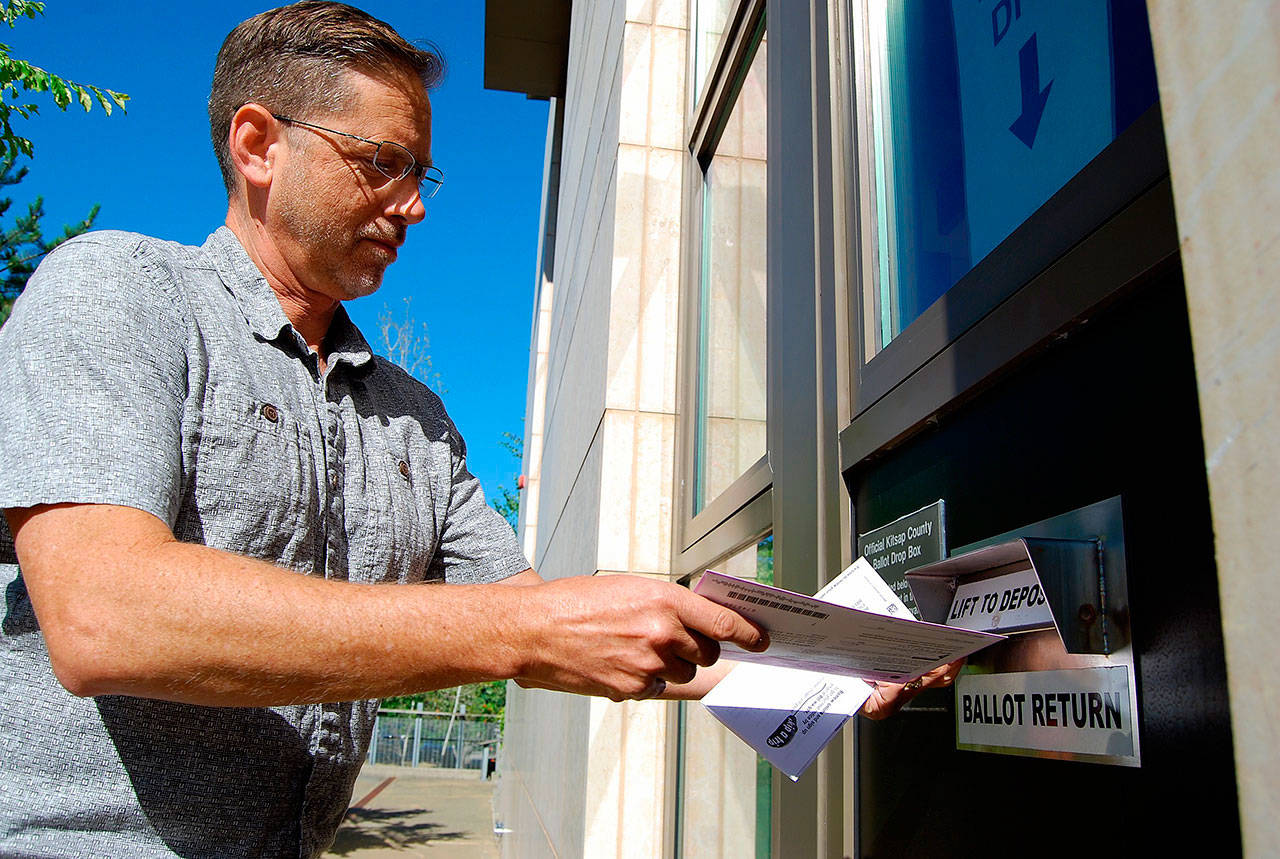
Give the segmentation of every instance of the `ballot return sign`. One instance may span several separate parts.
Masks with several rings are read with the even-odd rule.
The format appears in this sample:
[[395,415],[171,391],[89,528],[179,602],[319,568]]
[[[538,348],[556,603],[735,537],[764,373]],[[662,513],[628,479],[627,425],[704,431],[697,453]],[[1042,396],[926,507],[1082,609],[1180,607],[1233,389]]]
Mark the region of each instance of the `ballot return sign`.
[[1021,672],[994,674],[962,673],[955,686],[957,749],[1061,758],[1136,767],[1141,765],[1138,734],[1134,721],[1136,706],[1128,666],[1107,666],[1095,668]]

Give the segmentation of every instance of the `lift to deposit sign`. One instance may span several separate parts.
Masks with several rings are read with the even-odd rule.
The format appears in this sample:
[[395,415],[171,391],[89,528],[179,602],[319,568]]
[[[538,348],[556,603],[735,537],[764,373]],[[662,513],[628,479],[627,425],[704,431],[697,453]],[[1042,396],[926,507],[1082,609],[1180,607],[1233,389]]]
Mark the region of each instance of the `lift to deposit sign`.
[[1052,613],[1035,570],[1026,570],[979,581],[966,582],[957,588],[946,622],[948,626],[984,631],[996,631],[1007,632],[1050,627],[1054,625]]

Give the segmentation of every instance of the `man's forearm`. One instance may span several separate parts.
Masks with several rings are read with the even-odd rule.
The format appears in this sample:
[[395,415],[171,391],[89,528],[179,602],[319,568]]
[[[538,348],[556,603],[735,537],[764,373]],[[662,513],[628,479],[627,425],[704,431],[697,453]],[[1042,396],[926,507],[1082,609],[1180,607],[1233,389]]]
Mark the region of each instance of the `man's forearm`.
[[[94,554],[104,560],[93,569],[47,568],[41,576],[26,576],[57,674],[70,690],[80,695],[124,694],[204,704],[243,706],[376,697],[513,676],[519,671],[519,596],[496,586],[428,586],[366,585],[315,579],[230,553],[143,534],[127,536],[128,545],[100,545]],[[24,569],[52,564],[38,556],[24,559]],[[72,540],[76,531],[72,513],[65,534]]]
[[490,585],[366,585],[313,578],[219,550],[177,542],[161,521],[139,510],[101,505],[63,505],[7,511],[27,588],[59,680],[76,695],[123,694],[221,706],[254,706],[378,697],[512,677],[545,687],[622,698],[645,696],[659,679],[678,684],[694,678],[695,665],[710,665],[718,656],[718,640],[733,640],[743,647],[764,647],[765,637],[742,618],[678,587],[627,576],[570,579],[540,584],[531,570],[516,579],[533,587]]

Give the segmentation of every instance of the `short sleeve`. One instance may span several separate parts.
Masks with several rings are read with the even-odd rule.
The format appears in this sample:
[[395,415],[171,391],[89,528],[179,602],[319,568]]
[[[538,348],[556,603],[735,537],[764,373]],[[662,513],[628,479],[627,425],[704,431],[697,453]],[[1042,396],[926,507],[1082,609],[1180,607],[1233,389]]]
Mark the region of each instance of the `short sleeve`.
[[497,581],[517,574],[531,567],[509,524],[499,513],[487,504],[479,480],[467,470],[465,444],[450,421],[452,465],[449,501],[437,551],[431,565],[442,565],[445,580],[454,583],[479,583]]
[[160,264],[151,261],[141,240],[118,234],[90,234],[59,246],[37,269],[0,334],[0,509],[51,503],[103,503],[129,506],[150,512],[173,527],[181,495],[182,465],[181,423],[187,385],[185,348],[188,325],[176,284]]

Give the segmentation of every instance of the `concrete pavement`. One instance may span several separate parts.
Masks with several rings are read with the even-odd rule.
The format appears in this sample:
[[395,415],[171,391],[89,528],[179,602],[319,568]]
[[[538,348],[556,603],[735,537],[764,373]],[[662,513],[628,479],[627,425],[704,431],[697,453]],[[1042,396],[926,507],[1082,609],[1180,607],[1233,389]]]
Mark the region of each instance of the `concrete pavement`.
[[498,840],[492,831],[492,803],[493,782],[479,780],[477,771],[379,765],[366,765],[357,780],[349,813],[327,855],[363,859],[398,857],[428,857],[435,859],[498,859]]

